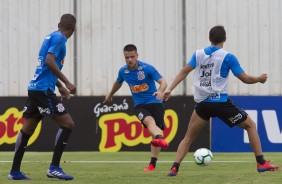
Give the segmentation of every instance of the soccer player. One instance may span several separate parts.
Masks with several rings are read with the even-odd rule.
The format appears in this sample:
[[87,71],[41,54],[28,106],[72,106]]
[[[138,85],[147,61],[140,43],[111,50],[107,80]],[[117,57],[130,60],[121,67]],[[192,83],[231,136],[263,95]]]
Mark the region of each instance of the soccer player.
[[[59,167],[62,154],[68,141],[68,139],[74,126],[74,123],[70,115],[63,106],[61,99],[66,99],[70,99],[70,94],[76,94],[76,88],[66,77],[61,71],[66,53],[66,45],[67,39],[74,33],[76,22],[76,18],[70,14],[63,14],[58,25],[58,30],[45,37],[39,52],[37,64],[34,76],[30,82],[28,88],[28,97],[23,115],[24,119],[23,127],[18,135],[15,147],[15,152],[11,171],[7,178],[14,180],[29,180],[30,178],[20,171],[21,162],[27,147],[28,140],[34,132],[38,124],[43,118],[46,115],[50,117],[57,122],[60,126],[56,136],[52,161],[47,172],[48,177],[68,180],[72,180],[73,177],[63,172],[62,168]],[[56,85],[61,95],[60,99],[56,97],[55,90]],[[64,83],[65,87],[61,84]]]
[[[112,96],[119,90],[123,83],[123,80],[127,82],[131,91],[134,102],[134,106],[135,114],[144,126],[144,127],[148,129],[152,137],[151,146],[151,160],[148,166],[143,171],[154,171],[156,166],[157,159],[161,149],[161,147],[168,148],[168,143],[163,139],[162,130],[164,130],[164,107],[162,99],[163,99],[162,93],[163,93],[167,86],[167,82],[166,81],[153,66],[142,61],[138,60],[138,55],[136,46],[132,44],[129,44],[124,47],[123,52],[126,63],[126,65],[120,68],[117,79],[114,83],[112,88],[110,92],[106,95],[104,102],[112,102]],[[156,88],[155,81],[159,84],[159,89]]]
[[192,143],[198,135],[201,130],[209,121],[210,117],[217,117],[219,118],[230,127],[238,126],[246,130],[248,134],[251,146],[254,152],[257,163],[257,171],[260,172],[276,170],[280,167],[272,164],[271,166],[270,161],[265,160],[263,155],[260,141],[255,124],[245,111],[234,104],[228,96],[227,88],[228,76],[230,69],[234,75],[244,83],[248,84],[263,83],[267,80],[267,74],[262,74],[256,77],[246,74],[240,65],[236,57],[223,49],[224,42],[226,41],[226,33],[223,26],[218,25],[212,28],[209,33],[209,39],[211,43],[211,46],[198,50],[193,54],[191,59],[183,69],[178,74],[170,85],[163,94],[166,101],[169,98],[173,90],[191,71],[195,69],[193,82],[195,88],[194,99],[196,103],[195,107],[189,122],[187,131],[183,139],[180,143],[178,147],[175,160],[168,175],[169,176],[176,176],[179,169],[180,164],[186,155]]

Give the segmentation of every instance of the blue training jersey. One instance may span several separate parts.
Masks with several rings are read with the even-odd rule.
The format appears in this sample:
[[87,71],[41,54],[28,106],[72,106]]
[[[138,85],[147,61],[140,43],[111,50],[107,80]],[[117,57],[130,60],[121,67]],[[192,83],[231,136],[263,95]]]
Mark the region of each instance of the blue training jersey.
[[126,81],[131,91],[134,102],[134,106],[136,106],[142,104],[163,103],[161,100],[156,99],[156,96],[153,96],[153,93],[157,91],[156,84],[154,83],[163,77],[160,74],[153,66],[138,60],[138,67],[134,70],[130,70],[126,64],[124,67],[120,68],[118,75],[117,82],[121,84],[124,81]]
[[43,91],[45,91],[49,89],[54,92],[55,91],[55,87],[58,80],[58,79],[49,69],[46,65],[45,61],[48,53],[55,55],[56,59],[56,63],[59,69],[61,70],[63,66],[66,53],[66,43],[67,39],[65,35],[58,31],[56,31],[45,37],[38,55],[38,60],[35,72],[33,79],[29,82],[28,90]]

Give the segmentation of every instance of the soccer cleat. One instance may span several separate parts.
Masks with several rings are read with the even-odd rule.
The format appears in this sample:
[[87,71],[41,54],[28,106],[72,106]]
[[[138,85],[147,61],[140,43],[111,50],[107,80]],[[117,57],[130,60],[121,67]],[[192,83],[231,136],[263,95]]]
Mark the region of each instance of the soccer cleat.
[[149,164],[148,167],[145,168],[144,171],[154,171],[155,170],[155,166],[154,168],[153,164]]
[[178,171],[177,171],[176,167],[172,167],[170,171],[167,175],[168,176],[176,176]]
[[152,145],[156,147],[160,147],[165,148],[165,149],[169,147],[169,144],[162,138],[156,138],[158,139],[153,139],[151,142]]
[[17,171],[15,171],[11,170],[9,176],[8,174],[8,179],[13,180],[30,180],[30,178],[26,176],[23,172]]
[[72,180],[73,178],[73,177],[63,172],[62,168],[59,168],[61,167],[51,165],[47,172],[47,177],[52,178],[56,178],[66,180]]
[[257,170],[258,172],[273,171],[277,170],[281,167],[276,165],[271,165],[270,162],[272,161],[268,161],[266,159],[264,164],[257,163]]

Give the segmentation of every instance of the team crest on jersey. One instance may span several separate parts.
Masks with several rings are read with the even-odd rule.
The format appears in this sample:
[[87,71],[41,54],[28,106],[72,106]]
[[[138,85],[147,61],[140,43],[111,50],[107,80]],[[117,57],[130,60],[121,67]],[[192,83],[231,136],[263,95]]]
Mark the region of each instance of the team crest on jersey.
[[142,80],[146,78],[145,77],[144,71],[139,71],[137,72],[138,78],[138,80]]
[[142,66],[138,66],[137,69],[138,70],[142,70],[144,68]]
[[130,70],[126,69],[125,68],[124,73],[129,73],[129,71]]

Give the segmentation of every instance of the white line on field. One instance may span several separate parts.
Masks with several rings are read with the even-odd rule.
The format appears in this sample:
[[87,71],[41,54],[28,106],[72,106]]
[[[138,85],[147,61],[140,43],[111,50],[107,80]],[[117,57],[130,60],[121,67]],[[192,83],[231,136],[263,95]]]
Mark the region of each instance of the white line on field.
[[[60,162],[71,163],[146,163],[149,161],[103,161],[101,160],[97,161],[93,160],[85,161],[87,160],[79,161],[71,161],[65,160],[67,161],[62,161]],[[227,161],[221,160],[223,161],[214,161],[212,162],[219,163],[243,163],[252,162],[250,161]],[[25,163],[42,163],[46,162],[48,163],[51,161],[22,161]],[[158,161],[158,163],[170,163],[174,161],[172,161]],[[12,161],[1,161],[0,159],[0,163],[12,163]],[[183,161],[181,162],[188,163],[195,162],[193,161]]]

